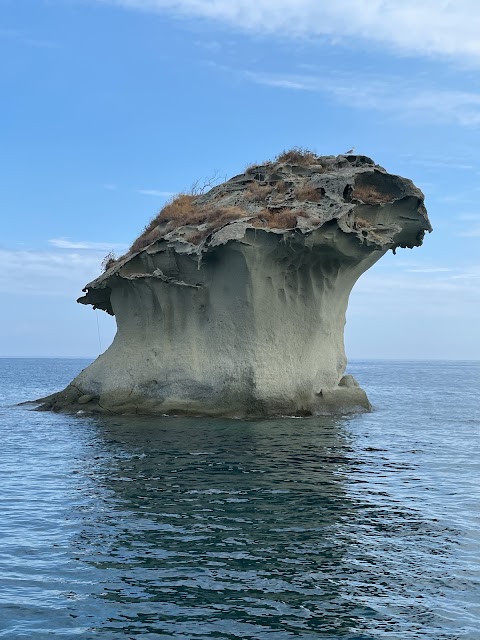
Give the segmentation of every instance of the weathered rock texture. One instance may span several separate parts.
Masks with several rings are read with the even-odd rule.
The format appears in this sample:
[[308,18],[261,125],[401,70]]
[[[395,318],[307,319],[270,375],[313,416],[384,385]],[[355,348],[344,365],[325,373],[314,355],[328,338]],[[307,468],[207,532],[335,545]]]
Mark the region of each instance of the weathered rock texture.
[[420,190],[409,180],[390,174],[364,155],[318,157],[306,152],[289,152],[272,162],[248,168],[245,172],[199,196],[181,196],[158,215],[124,257],[109,264],[105,273],[85,287],[81,302],[115,315],[118,329],[113,344],[63,391],[44,399],[42,408],[123,413],[180,413],[231,416],[304,415],[371,408],[366,395],[351,376],[344,376],[346,364],[343,336],[349,294],[358,277],[390,249],[419,246],[430,227]]

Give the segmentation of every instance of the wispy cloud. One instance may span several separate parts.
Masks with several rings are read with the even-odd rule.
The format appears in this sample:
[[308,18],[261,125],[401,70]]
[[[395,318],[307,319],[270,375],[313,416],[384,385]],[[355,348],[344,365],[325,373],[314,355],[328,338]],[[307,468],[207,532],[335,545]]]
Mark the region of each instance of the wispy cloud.
[[464,262],[460,263],[456,260],[443,259],[438,262],[422,258],[414,253],[400,251],[395,255],[389,252],[384,258],[361,277],[354,289],[363,295],[377,292],[378,296],[395,297],[399,291],[416,292],[420,295],[438,297],[443,293],[449,295],[469,297],[474,291],[478,294],[479,310],[480,308],[480,263]]
[[149,196],[168,198],[173,196],[176,192],[162,191],[154,189],[140,189],[136,192],[142,195]]
[[119,244],[73,241],[63,238],[49,240],[51,248],[46,250],[16,249],[0,249],[0,292],[5,293],[69,297],[73,299],[80,294],[83,286],[101,273],[101,262],[106,252],[116,249],[119,253],[124,251],[126,247]]
[[[327,70],[314,75],[307,74],[267,73],[246,71],[242,74],[252,82],[276,88],[314,92],[326,94],[342,104],[357,108],[387,111],[403,119],[445,123],[454,123],[464,126],[475,127],[480,125],[480,93],[469,92],[425,87],[393,78],[388,79],[355,75],[337,75],[333,78]],[[471,169],[471,165],[458,162],[456,168]],[[430,166],[440,166],[436,160],[430,160]]]
[[397,316],[415,317],[426,316],[433,317],[437,315],[464,318],[469,316],[480,319],[480,267],[473,266],[460,269],[414,269],[395,272],[379,265],[362,276],[354,288],[351,301],[351,312],[369,315],[378,303],[387,313],[393,313]]
[[7,293],[30,295],[62,296],[74,299],[78,295],[85,284],[101,273],[100,256],[96,253],[69,251],[53,251],[0,250],[0,292]]
[[470,229],[458,232],[456,235],[462,237],[480,237],[480,226],[475,226]]
[[474,221],[480,222],[480,212],[471,212],[467,213],[461,213],[458,217],[459,220],[464,221]]
[[87,241],[73,241],[66,238],[49,239],[49,244],[58,249],[89,251],[120,251],[126,249],[126,246],[121,244],[103,243]]
[[480,237],[480,213],[474,212],[469,212],[465,213],[462,213],[457,216],[457,220],[461,226],[460,230],[456,231],[455,235],[459,237],[470,238],[475,238]]
[[10,29],[0,29],[0,38],[12,41],[17,44],[34,47],[45,48],[51,48],[55,49],[60,46],[58,43],[51,41],[35,37],[32,37],[22,31]]
[[446,273],[450,273],[454,270],[453,269],[445,267],[426,267],[422,268],[413,268],[405,270],[409,273],[421,273],[425,274]]
[[474,165],[461,162],[457,162],[453,160],[449,162],[449,159],[435,159],[416,157],[411,157],[409,161],[414,164],[422,166],[427,168],[438,169],[466,170],[473,170],[475,169]]
[[480,63],[480,4],[475,0],[457,0],[453,2],[442,0],[402,0],[337,0],[333,2],[320,2],[316,0],[96,0],[102,2],[139,10],[158,12],[169,12],[175,15],[197,17],[224,22],[235,28],[261,34],[275,34],[297,37],[328,37],[331,42],[339,42],[348,45],[354,38],[398,53],[458,59],[464,61]]
[[211,53],[217,53],[221,51],[222,49],[222,45],[220,42],[211,40],[198,40],[195,44],[199,47],[203,48]]

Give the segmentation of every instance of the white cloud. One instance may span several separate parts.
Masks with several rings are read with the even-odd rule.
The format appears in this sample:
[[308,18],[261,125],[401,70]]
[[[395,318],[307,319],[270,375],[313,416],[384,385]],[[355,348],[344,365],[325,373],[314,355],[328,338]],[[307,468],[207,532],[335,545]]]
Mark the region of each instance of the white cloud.
[[167,198],[171,197],[175,195],[175,192],[163,191],[158,190],[154,189],[140,189],[136,192],[142,195],[150,196]]
[[0,292],[13,294],[70,297],[73,301],[80,295],[83,287],[101,273],[101,259],[98,253],[91,252],[55,251],[0,250]]
[[217,53],[221,51],[222,50],[222,46],[220,42],[209,40],[205,41],[201,40],[197,40],[195,44],[200,47],[212,53]]
[[107,252],[116,249],[122,254],[126,248],[124,245],[92,242],[75,242],[63,238],[50,240],[51,249],[42,250],[20,249],[0,249],[0,293],[25,295],[66,297],[74,301],[81,293],[83,287],[89,282],[100,275],[102,271],[102,260]]
[[0,38],[4,39],[8,39],[18,44],[35,47],[46,48],[58,48],[59,44],[58,43],[34,37],[31,37],[22,31],[9,29],[0,29]]
[[100,2],[146,11],[168,12],[182,16],[198,17],[220,21],[240,29],[262,34],[276,34],[294,36],[327,37],[333,42],[339,41],[348,43],[354,37],[402,53],[445,58],[449,57],[471,62],[480,62],[480,3],[476,0],[395,0],[336,0],[332,2],[317,0],[96,0]]
[[349,302],[346,330],[346,350],[349,358],[452,359],[480,359],[479,343],[476,337],[476,328],[480,320],[480,271],[474,269],[458,273],[425,273],[385,272],[380,264],[364,274],[354,288]]
[[463,213],[458,216],[458,220],[462,223],[464,228],[461,230],[456,232],[456,236],[469,238],[473,238],[480,237],[480,213],[470,212],[472,213]]
[[424,268],[417,268],[407,269],[408,274],[409,273],[428,273],[426,274],[443,273],[451,272],[454,271],[450,268],[442,267],[426,267]]
[[[474,127],[480,125],[480,93],[431,88],[425,88],[395,77],[388,80],[380,78],[355,75],[341,75],[329,76],[328,71],[323,73],[319,71],[317,75],[268,73],[245,71],[244,76],[256,83],[277,88],[324,93],[329,95],[339,102],[355,108],[380,110],[390,112],[403,119],[429,120],[429,122],[450,123]],[[474,168],[462,163],[452,168],[465,169]],[[432,160],[431,165],[440,166]]]
[[474,291],[480,303],[480,265],[465,265],[461,267],[427,265],[392,260],[377,265],[361,277],[355,289],[365,294],[376,292],[382,295],[397,295],[399,290],[404,290],[421,292],[426,297],[446,294],[460,297],[465,296],[470,297]]
[[437,169],[442,169],[467,170],[471,170],[475,169],[474,165],[465,163],[463,162],[449,161],[449,158],[445,159],[435,159],[427,158],[411,157],[409,161],[414,164],[415,164],[429,168]]
[[82,288],[101,273],[101,256],[98,252],[58,250],[52,249],[44,251],[28,250],[0,249],[0,295],[4,303],[4,312],[0,321],[0,354],[10,356],[90,356],[104,350],[111,341],[115,332],[115,321],[102,311],[91,313],[91,307],[87,308],[76,303],[76,299],[82,295]]
[[127,248],[125,245],[108,243],[102,243],[86,241],[72,241],[65,238],[49,239],[49,244],[58,249],[74,250],[97,251],[101,252],[110,251],[123,251]]
[[476,213],[472,213],[468,212],[470,213],[463,213],[458,216],[458,219],[463,221],[467,221],[480,222],[480,213],[474,212]]
[[349,306],[349,317],[358,316],[381,318],[394,317],[396,323],[401,318],[408,322],[421,318],[428,318],[427,323],[440,318],[444,320],[446,317],[460,319],[470,318],[472,323],[480,321],[480,267],[467,268],[457,271],[453,269],[445,271],[425,268],[424,270],[388,271],[379,265],[363,275],[353,289]]
[[459,232],[455,235],[462,237],[480,237],[480,226],[474,226],[473,228],[460,232]]

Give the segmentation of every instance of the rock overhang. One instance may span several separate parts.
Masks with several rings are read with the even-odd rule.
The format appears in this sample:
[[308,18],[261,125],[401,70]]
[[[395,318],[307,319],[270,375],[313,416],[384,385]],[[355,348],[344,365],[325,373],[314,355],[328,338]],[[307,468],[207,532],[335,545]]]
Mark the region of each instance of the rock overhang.
[[205,255],[230,242],[242,242],[252,229],[285,237],[308,236],[317,230],[333,224],[344,234],[349,234],[359,243],[378,250],[409,248],[421,245],[425,233],[432,230],[424,204],[424,195],[410,180],[390,173],[365,155],[316,156],[310,153],[288,159],[252,165],[244,172],[198,196],[189,196],[188,209],[183,218],[168,219],[168,206],[154,219],[156,223],[148,233],[140,235],[140,248],[129,252],[113,262],[103,274],[84,287],[85,294],[77,301],[114,314],[109,296],[119,280],[152,277],[183,286],[188,284],[149,264],[148,257],[163,252],[193,257],[200,264]]
[[322,156],[295,150],[281,154],[275,161],[249,166],[246,171],[202,194],[182,194],[166,205],[122,258],[110,260],[104,273],[87,285],[79,301],[116,316],[117,332],[112,344],[63,391],[43,399],[41,409],[111,414],[125,413],[206,415],[251,418],[285,415],[318,415],[370,410],[371,406],[364,391],[346,371],[343,333],[349,294],[357,279],[390,249],[419,246],[430,227],[422,192],[409,180],[389,173],[365,155]]

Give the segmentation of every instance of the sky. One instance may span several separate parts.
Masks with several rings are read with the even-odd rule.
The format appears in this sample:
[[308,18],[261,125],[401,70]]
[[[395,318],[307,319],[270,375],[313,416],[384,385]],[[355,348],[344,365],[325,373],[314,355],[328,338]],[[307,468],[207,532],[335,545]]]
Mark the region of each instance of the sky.
[[210,176],[230,177],[243,171],[248,164],[272,158],[284,149],[299,145],[325,155],[342,153],[354,146],[358,153],[368,155],[391,172],[410,178],[423,190],[434,232],[426,236],[423,247],[388,254],[359,280],[350,298],[345,337],[348,358],[480,359],[480,168],[477,160],[480,124],[480,6],[477,0],[212,0],[0,0],[0,222],[0,356],[95,356],[109,345],[115,333],[115,319],[75,302],[84,285],[101,273],[101,260],[111,250],[119,256],[171,196]]

